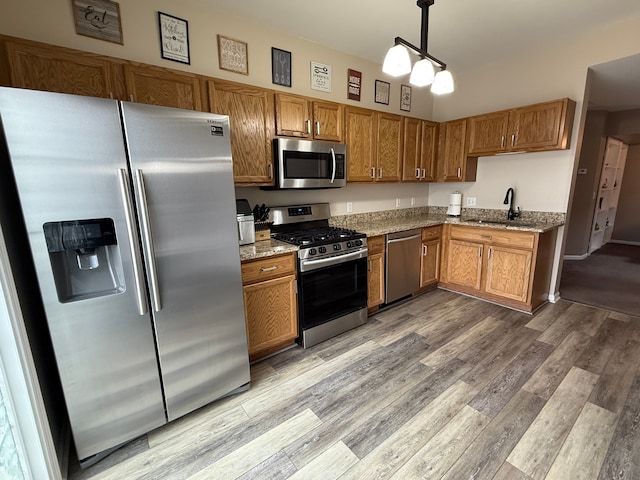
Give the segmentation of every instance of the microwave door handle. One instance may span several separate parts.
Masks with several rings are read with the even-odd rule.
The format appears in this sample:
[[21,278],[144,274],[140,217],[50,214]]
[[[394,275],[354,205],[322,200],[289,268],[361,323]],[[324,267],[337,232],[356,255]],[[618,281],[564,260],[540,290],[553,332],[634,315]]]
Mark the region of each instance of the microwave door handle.
[[336,169],[336,161],[335,152],[333,148],[331,148],[330,151],[332,158],[332,174],[330,183],[333,184],[335,179]]

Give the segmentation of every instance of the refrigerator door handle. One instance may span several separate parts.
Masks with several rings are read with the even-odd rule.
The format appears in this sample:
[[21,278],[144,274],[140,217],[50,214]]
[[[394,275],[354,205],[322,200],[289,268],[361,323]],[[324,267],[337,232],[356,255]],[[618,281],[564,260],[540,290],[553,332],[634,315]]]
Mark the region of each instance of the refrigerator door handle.
[[157,272],[155,262],[155,252],[152,238],[151,231],[145,186],[142,169],[135,169],[135,180],[137,188],[138,199],[142,230],[142,238],[145,249],[147,253],[147,266],[149,277],[151,300],[153,307],[156,312],[160,311],[162,307],[160,297]]
[[145,287],[142,271],[142,263],[137,246],[138,242],[134,221],[134,209],[130,190],[128,173],[126,169],[119,169],[119,180],[122,200],[124,208],[128,236],[132,258],[133,269],[135,284],[136,300],[138,309],[138,313],[142,316],[147,313],[147,307]]

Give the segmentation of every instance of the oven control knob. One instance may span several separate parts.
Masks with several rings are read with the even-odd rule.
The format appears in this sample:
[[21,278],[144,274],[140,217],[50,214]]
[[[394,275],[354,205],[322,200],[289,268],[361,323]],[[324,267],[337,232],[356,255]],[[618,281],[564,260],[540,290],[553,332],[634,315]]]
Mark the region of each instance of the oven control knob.
[[341,249],[341,245],[339,244],[334,244],[333,247],[334,250],[337,251]]
[[350,248],[352,248],[354,246],[354,242],[350,241],[347,242],[347,247]]
[[360,239],[356,240],[355,239],[355,244],[357,247],[362,246],[363,243],[362,240],[358,240]]
[[322,246],[320,247],[319,248],[319,252],[322,254],[326,253],[326,247]]
[[315,248],[311,248],[310,250],[309,248],[309,254],[312,255],[316,255],[317,252]]

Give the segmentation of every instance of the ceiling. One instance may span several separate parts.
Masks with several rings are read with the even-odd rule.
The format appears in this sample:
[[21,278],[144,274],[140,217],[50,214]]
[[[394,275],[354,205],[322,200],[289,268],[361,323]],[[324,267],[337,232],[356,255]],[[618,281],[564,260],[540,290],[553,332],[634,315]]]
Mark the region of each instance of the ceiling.
[[[519,0],[513,3],[502,0],[436,0],[429,10],[428,52],[446,63],[453,73],[473,69],[482,65],[525,54],[533,49],[540,49],[585,33],[595,28],[640,14],[640,0]],[[285,31],[295,36],[380,64],[397,35],[416,45],[420,45],[421,10],[414,0],[324,0],[320,2],[296,0],[200,0],[257,20],[273,28]],[[630,63],[624,62],[597,68],[593,92],[600,108],[625,109],[632,103],[632,108],[640,108],[640,56]]]

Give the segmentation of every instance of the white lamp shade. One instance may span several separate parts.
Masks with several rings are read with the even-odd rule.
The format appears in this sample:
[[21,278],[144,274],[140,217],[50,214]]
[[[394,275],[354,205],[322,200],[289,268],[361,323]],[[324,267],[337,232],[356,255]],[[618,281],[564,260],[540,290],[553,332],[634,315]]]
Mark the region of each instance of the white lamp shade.
[[411,62],[408,50],[402,45],[398,44],[391,48],[390,48],[385,57],[382,70],[383,72],[395,77],[407,74],[411,71]]
[[448,70],[442,70],[435,75],[434,81],[431,87],[431,92],[438,95],[443,94],[452,93],[454,90],[454,83],[453,78],[451,74]]
[[417,87],[422,87],[433,83],[435,74],[433,65],[431,61],[427,59],[422,59],[415,63],[412,70],[409,82],[413,85]]

